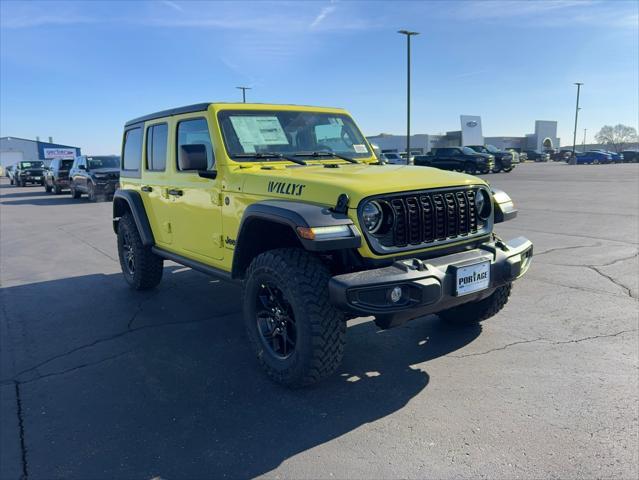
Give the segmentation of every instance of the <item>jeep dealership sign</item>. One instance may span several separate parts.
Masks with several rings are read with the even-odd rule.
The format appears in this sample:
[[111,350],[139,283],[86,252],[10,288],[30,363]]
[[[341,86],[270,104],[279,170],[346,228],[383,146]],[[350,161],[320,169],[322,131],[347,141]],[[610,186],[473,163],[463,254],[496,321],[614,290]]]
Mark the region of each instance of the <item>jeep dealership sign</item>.
[[48,160],[59,159],[74,159],[76,155],[76,149],[72,148],[44,148],[44,159]]

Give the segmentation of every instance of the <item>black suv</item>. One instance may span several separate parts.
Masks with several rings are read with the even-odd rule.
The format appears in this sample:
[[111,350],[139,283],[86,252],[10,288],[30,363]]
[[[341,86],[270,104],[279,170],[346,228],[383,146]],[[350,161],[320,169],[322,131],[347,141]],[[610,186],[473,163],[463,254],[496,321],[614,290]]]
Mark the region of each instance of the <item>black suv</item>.
[[14,181],[17,186],[25,187],[28,183],[39,184],[43,185],[43,178],[45,169],[43,161],[20,161],[16,166],[13,175]]
[[513,163],[513,157],[512,153],[500,150],[492,145],[471,145],[468,147],[479,153],[482,153],[494,156],[495,161],[495,165],[493,169],[495,173],[502,171],[509,172],[514,168]]
[[52,191],[56,194],[60,194],[63,189],[69,189],[69,172],[75,160],[71,159],[54,159],[49,166],[49,168],[45,170],[43,182],[45,190],[48,194]]
[[483,173],[489,173],[494,167],[494,157],[491,155],[479,153],[468,147],[444,147],[440,148],[433,148],[428,155],[419,155],[414,157],[414,165],[434,167],[447,170],[462,171],[470,174]]
[[546,162],[550,160],[550,154],[543,152],[539,152],[535,150],[525,150],[526,155],[527,153],[527,158],[528,160],[532,160],[536,162]]
[[111,197],[119,185],[120,163],[120,157],[116,156],[78,156],[75,160],[69,173],[69,186],[72,197],[76,199],[80,197],[82,193],[86,193],[90,201],[97,201],[98,196]]

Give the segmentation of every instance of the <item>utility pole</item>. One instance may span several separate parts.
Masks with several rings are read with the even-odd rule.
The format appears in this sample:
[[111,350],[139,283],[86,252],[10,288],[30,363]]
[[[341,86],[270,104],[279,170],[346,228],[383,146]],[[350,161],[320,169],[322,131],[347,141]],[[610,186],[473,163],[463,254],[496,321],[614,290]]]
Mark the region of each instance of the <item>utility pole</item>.
[[586,140],[586,135],[587,129],[584,129],[583,147],[583,151],[585,154],[586,148],[585,150]]
[[246,103],[246,90],[250,90],[251,88],[252,87],[239,86],[235,88],[242,90],[242,95],[243,103]]
[[576,165],[576,154],[575,150],[576,146],[576,135],[577,131],[578,113],[580,109],[579,107],[580,87],[584,84],[580,82],[573,83],[577,86],[577,95],[575,115],[575,122],[573,139],[573,143],[572,156],[570,160],[570,165]]
[[407,39],[407,133],[406,144],[407,160],[407,164],[411,163],[410,159],[411,155],[410,150],[410,106],[411,84],[411,52],[410,48],[411,44],[411,36],[418,35],[419,32],[410,31],[406,30],[401,30],[397,32],[404,35],[405,35]]

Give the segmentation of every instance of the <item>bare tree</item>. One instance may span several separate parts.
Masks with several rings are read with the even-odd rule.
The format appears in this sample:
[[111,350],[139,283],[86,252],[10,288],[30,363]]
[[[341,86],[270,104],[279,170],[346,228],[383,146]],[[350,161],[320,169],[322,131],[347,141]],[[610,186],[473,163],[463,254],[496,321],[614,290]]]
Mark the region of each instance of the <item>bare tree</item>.
[[638,141],[637,130],[633,127],[620,124],[613,126],[606,125],[594,136],[598,143],[612,146],[617,153],[624,150],[627,145]]

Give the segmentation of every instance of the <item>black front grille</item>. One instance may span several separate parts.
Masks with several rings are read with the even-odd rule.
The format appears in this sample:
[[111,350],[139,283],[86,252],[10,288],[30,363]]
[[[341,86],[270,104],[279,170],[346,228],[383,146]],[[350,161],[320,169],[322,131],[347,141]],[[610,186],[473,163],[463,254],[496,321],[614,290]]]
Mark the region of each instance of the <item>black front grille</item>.
[[380,245],[386,248],[416,246],[426,246],[430,243],[471,236],[479,232],[475,206],[476,187],[443,191],[431,192],[420,192],[375,199],[379,202],[386,202],[390,207],[394,216],[394,221],[388,230],[375,238]]

